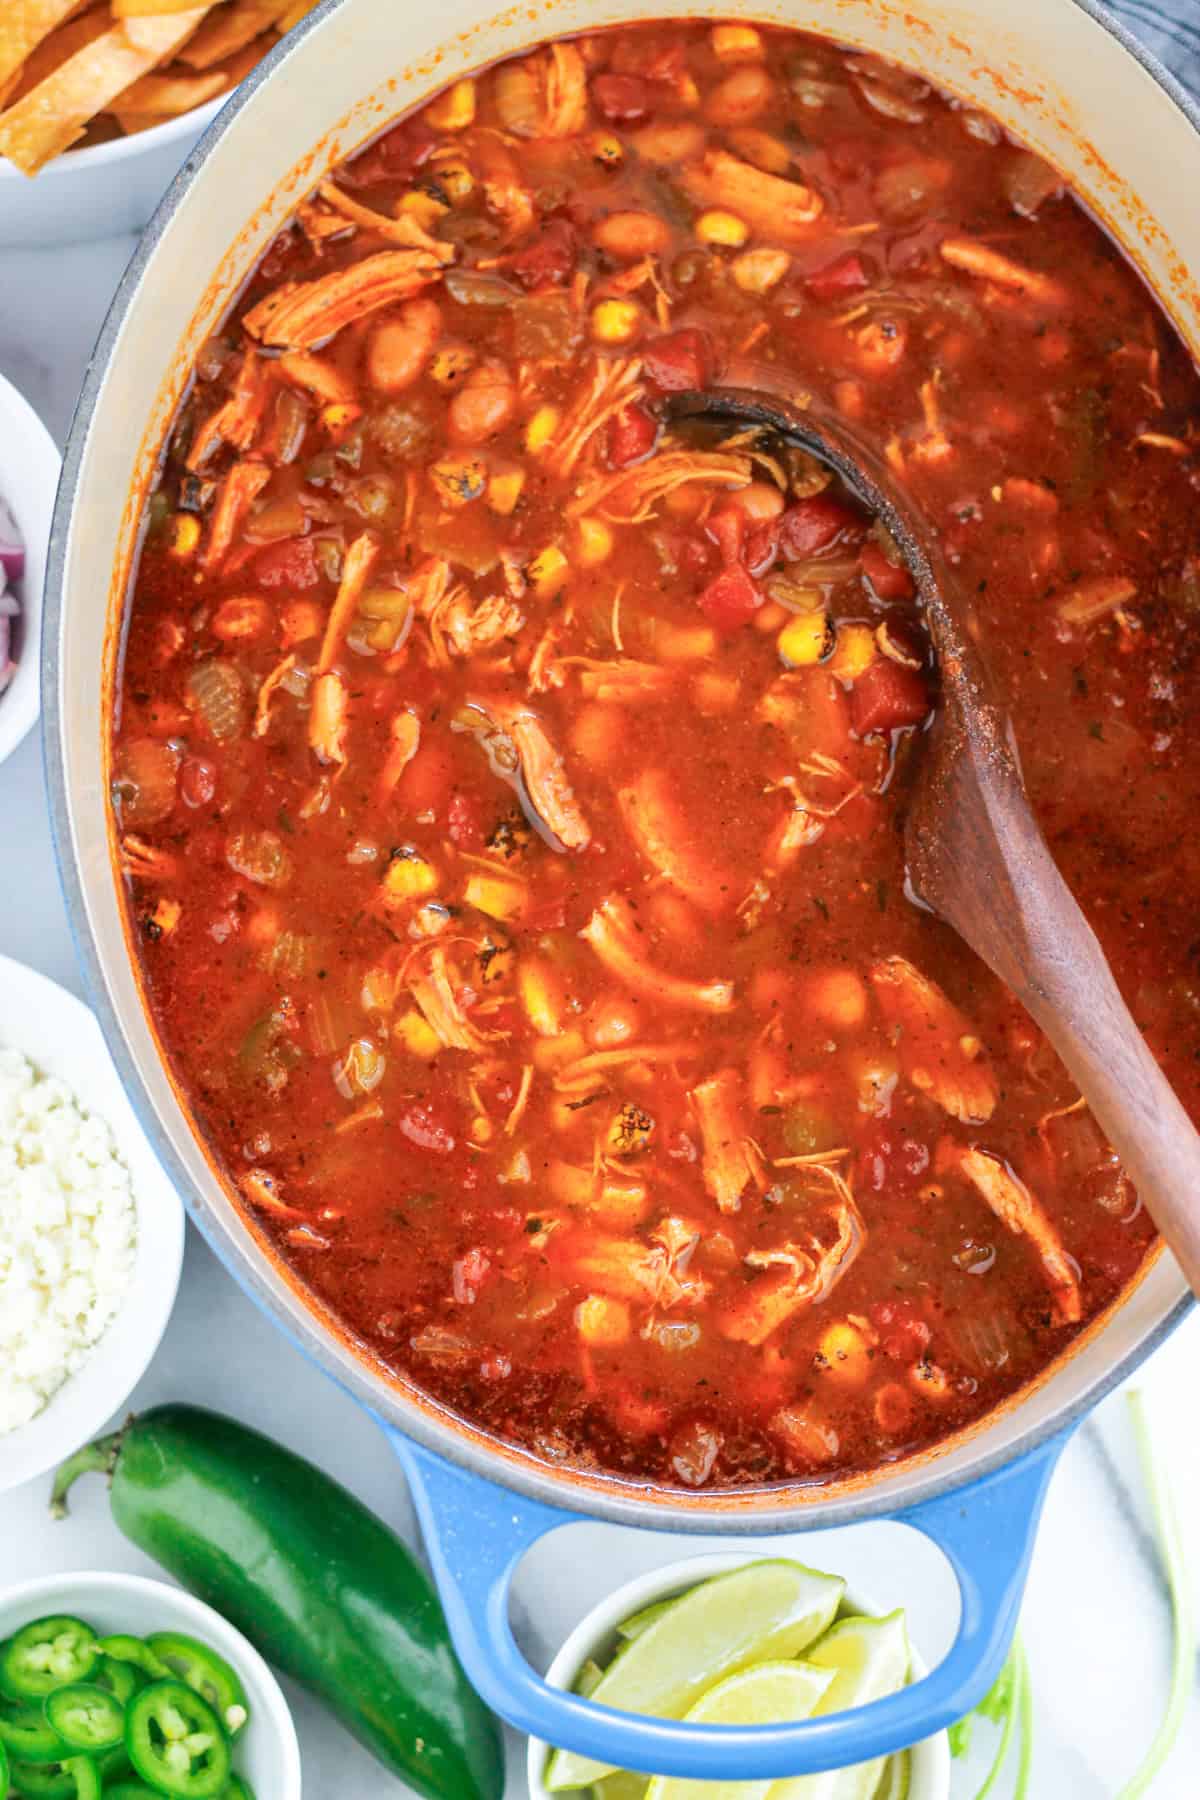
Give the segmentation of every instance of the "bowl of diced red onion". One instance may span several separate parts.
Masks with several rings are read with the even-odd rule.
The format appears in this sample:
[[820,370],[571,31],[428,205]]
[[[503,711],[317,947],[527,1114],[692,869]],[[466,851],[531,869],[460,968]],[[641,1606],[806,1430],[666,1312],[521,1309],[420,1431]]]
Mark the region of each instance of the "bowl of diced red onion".
[[0,375],[0,763],[14,751],[39,718],[39,649],[43,587],[51,521],[61,464],[58,452],[45,426],[19,392]]

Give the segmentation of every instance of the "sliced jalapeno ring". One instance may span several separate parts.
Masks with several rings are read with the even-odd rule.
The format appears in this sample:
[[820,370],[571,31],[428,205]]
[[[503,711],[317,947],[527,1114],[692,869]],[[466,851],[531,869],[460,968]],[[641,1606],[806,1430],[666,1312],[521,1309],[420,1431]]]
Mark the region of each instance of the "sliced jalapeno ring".
[[0,1741],[0,1795],[7,1795],[10,1787],[9,1770],[9,1757],[4,1744]]
[[243,1729],[248,1717],[248,1700],[240,1679],[229,1663],[209,1646],[196,1639],[181,1633],[162,1632],[149,1635],[146,1641],[153,1653],[167,1665],[175,1676],[203,1697],[214,1708],[228,1735],[234,1737]]
[[134,1663],[119,1660],[107,1654],[101,1654],[97,1658],[88,1680],[111,1694],[123,1708],[148,1678],[147,1674]]
[[0,1686],[6,1694],[17,1699],[41,1699],[58,1687],[83,1680],[88,1676],[96,1651],[96,1632],[82,1620],[66,1615],[51,1615],[30,1623],[13,1635],[0,1654]]
[[103,1791],[104,1800],[160,1800],[155,1791],[135,1776],[111,1786],[106,1786]]
[[[67,1764],[81,1759],[69,1759],[63,1762],[44,1764],[13,1762],[10,1772],[10,1784],[18,1794],[31,1800],[74,1800],[78,1792],[78,1779]],[[96,1760],[102,1790],[106,1800],[110,1791],[104,1784],[111,1780],[117,1780],[129,1770],[129,1761],[123,1745],[101,1754]]]
[[204,1698],[182,1682],[172,1679],[152,1683],[135,1696],[126,1715],[126,1745],[136,1774],[160,1792],[184,1800],[216,1800],[228,1785],[231,1772],[230,1748],[215,1711]]
[[255,1800],[255,1796],[249,1784],[244,1778],[234,1774],[231,1778],[227,1787],[221,1796],[219,1800]]
[[43,1702],[46,1720],[62,1741],[72,1749],[94,1754],[124,1742],[125,1708],[100,1686],[90,1683],[76,1683],[56,1690]]
[[78,1755],[65,1760],[62,1766],[75,1782],[74,1791],[75,1800],[101,1800],[102,1792],[102,1783],[98,1765],[90,1756]]
[[143,1639],[127,1634],[116,1634],[97,1640],[97,1649],[116,1662],[131,1665],[153,1681],[169,1678],[171,1672]]
[[40,1705],[7,1702],[0,1710],[0,1740],[12,1761],[37,1764],[58,1762],[71,1752],[46,1719]]

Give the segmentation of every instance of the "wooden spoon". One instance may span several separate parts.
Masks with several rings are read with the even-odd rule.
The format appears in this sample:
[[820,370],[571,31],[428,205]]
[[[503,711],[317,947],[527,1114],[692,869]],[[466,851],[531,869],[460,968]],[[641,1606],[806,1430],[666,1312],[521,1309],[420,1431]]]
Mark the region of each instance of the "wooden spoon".
[[771,373],[755,368],[751,384],[667,396],[662,410],[669,419],[712,417],[769,428],[830,465],[892,534],[915,580],[941,672],[942,702],[929,730],[906,824],[906,858],[910,894],[946,921],[1022,1002],[1053,1046],[1137,1187],[1141,1199],[1200,1298],[1200,1136],[1147,1046],[1120,993],[1102,949],[1050,855],[1025,791],[1009,717],[998,701],[978,646],[979,629],[968,598],[953,580],[931,525],[874,450],[845,422],[770,391]]

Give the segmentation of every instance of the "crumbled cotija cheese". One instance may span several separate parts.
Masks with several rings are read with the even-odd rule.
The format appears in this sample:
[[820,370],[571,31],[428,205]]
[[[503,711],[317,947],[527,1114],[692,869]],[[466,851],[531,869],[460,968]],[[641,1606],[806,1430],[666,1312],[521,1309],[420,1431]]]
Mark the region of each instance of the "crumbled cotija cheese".
[[136,1214],[129,1174],[117,1155],[107,1123],[83,1112],[63,1082],[39,1075],[19,1052],[0,1048],[0,1434],[27,1423],[83,1361],[116,1314],[130,1281],[134,1260]]

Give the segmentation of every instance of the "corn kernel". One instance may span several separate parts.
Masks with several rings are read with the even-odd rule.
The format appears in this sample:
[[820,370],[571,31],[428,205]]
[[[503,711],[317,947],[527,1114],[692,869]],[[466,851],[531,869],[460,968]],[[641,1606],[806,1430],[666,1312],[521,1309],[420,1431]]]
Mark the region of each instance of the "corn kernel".
[[444,458],[431,466],[430,472],[439,496],[445,504],[454,507],[463,506],[481,497],[487,488],[488,480],[487,465],[479,458],[465,453]]
[[808,611],[793,615],[781,631],[777,640],[777,646],[781,659],[791,667],[809,666],[818,663],[828,648],[829,632],[828,619],[823,611]]
[[747,224],[734,213],[720,209],[709,209],[700,214],[695,223],[696,234],[702,243],[719,247],[739,248],[746,243],[749,233]]
[[555,598],[565,585],[569,571],[568,559],[557,545],[549,545],[530,561],[526,573],[537,599],[548,600]]
[[491,876],[481,872],[473,872],[468,878],[464,890],[464,903],[501,922],[516,920],[523,910],[526,896],[524,885],[520,882],[501,876]]
[[871,1372],[872,1353],[866,1335],[848,1320],[842,1320],[826,1328],[818,1342],[819,1352],[827,1366],[824,1372],[827,1378],[848,1386],[860,1386],[867,1380]]
[[734,283],[744,292],[760,296],[770,291],[787,275],[791,260],[785,251],[761,248],[746,251],[735,259],[729,267]]
[[600,302],[593,308],[591,320],[593,336],[600,342],[614,344],[631,342],[638,334],[642,321],[641,309],[635,302],[625,299],[607,299]]
[[169,538],[169,553],[174,557],[182,560],[192,557],[200,541],[201,529],[199,521],[193,514],[175,514],[171,522]]
[[401,197],[395,209],[397,214],[410,214],[425,230],[434,231],[442,218],[450,209],[447,203],[422,190],[410,190]]
[[623,163],[625,152],[621,139],[610,133],[601,132],[594,135],[591,141],[591,152],[594,158],[607,168],[617,168]]
[[823,1022],[837,1029],[854,1029],[865,1021],[868,1009],[868,997],[865,983],[852,969],[830,969],[817,975],[809,982],[806,993],[808,1010]]
[[648,1190],[644,1183],[618,1180],[606,1180],[598,1195],[593,1196],[588,1203],[589,1218],[597,1225],[615,1231],[631,1231],[646,1218],[651,1206]]
[[431,175],[436,186],[454,206],[462,205],[471,198],[475,190],[474,176],[466,164],[458,160],[445,161],[435,158],[431,165]]
[[848,623],[840,626],[837,631],[836,645],[828,666],[831,673],[845,681],[855,681],[875,659],[878,652],[873,632],[868,624]]
[[426,108],[425,118],[435,129],[456,131],[461,130],[473,123],[476,111],[476,97],[474,80],[462,79],[456,82]]
[[739,701],[741,684],[736,676],[715,671],[704,671],[696,676],[691,689],[693,701],[700,713],[707,717],[716,716],[734,711]]
[[524,437],[525,447],[528,452],[535,454],[546,448],[555,437],[561,418],[560,408],[547,404],[538,407],[526,425]]
[[536,959],[525,959],[518,965],[517,986],[520,998],[533,1029],[543,1038],[552,1039],[558,1036],[562,1021],[563,997],[555,972],[543,961]]
[[521,467],[515,466],[494,471],[489,479],[487,491],[487,503],[491,510],[501,516],[507,517],[514,511],[524,486],[525,472]]
[[576,522],[576,542],[578,559],[584,567],[594,567],[604,562],[611,553],[613,546],[613,534],[609,526],[601,519],[585,515]]
[[423,899],[436,890],[438,883],[438,874],[435,868],[414,850],[407,847],[392,857],[383,878],[383,897],[386,906],[397,906],[414,899]]
[[393,1035],[412,1055],[425,1059],[435,1057],[443,1046],[441,1040],[425,1018],[417,1009],[413,1008],[404,1013],[393,1028]]
[[590,1295],[577,1305],[575,1317],[578,1331],[583,1343],[596,1348],[614,1347],[628,1340],[631,1327],[629,1309],[622,1301],[600,1295]]
[[763,43],[760,33],[753,27],[734,24],[720,24],[713,27],[710,38],[713,53],[719,58],[726,60],[763,56]]
[[321,424],[331,436],[340,436],[362,415],[362,407],[352,403],[330,403],[322,408],[320,415]]
[[176,928],[181,916],[182,906],[177,900],[161,897],[145,922],[148,936],[155,941],[170,935]]
[[467,345],[450,345],[435,351],[429,362],[428,369],[431,377],[439,386],[448,387],[456,383],[474,367],[477,357],[475,351]]

